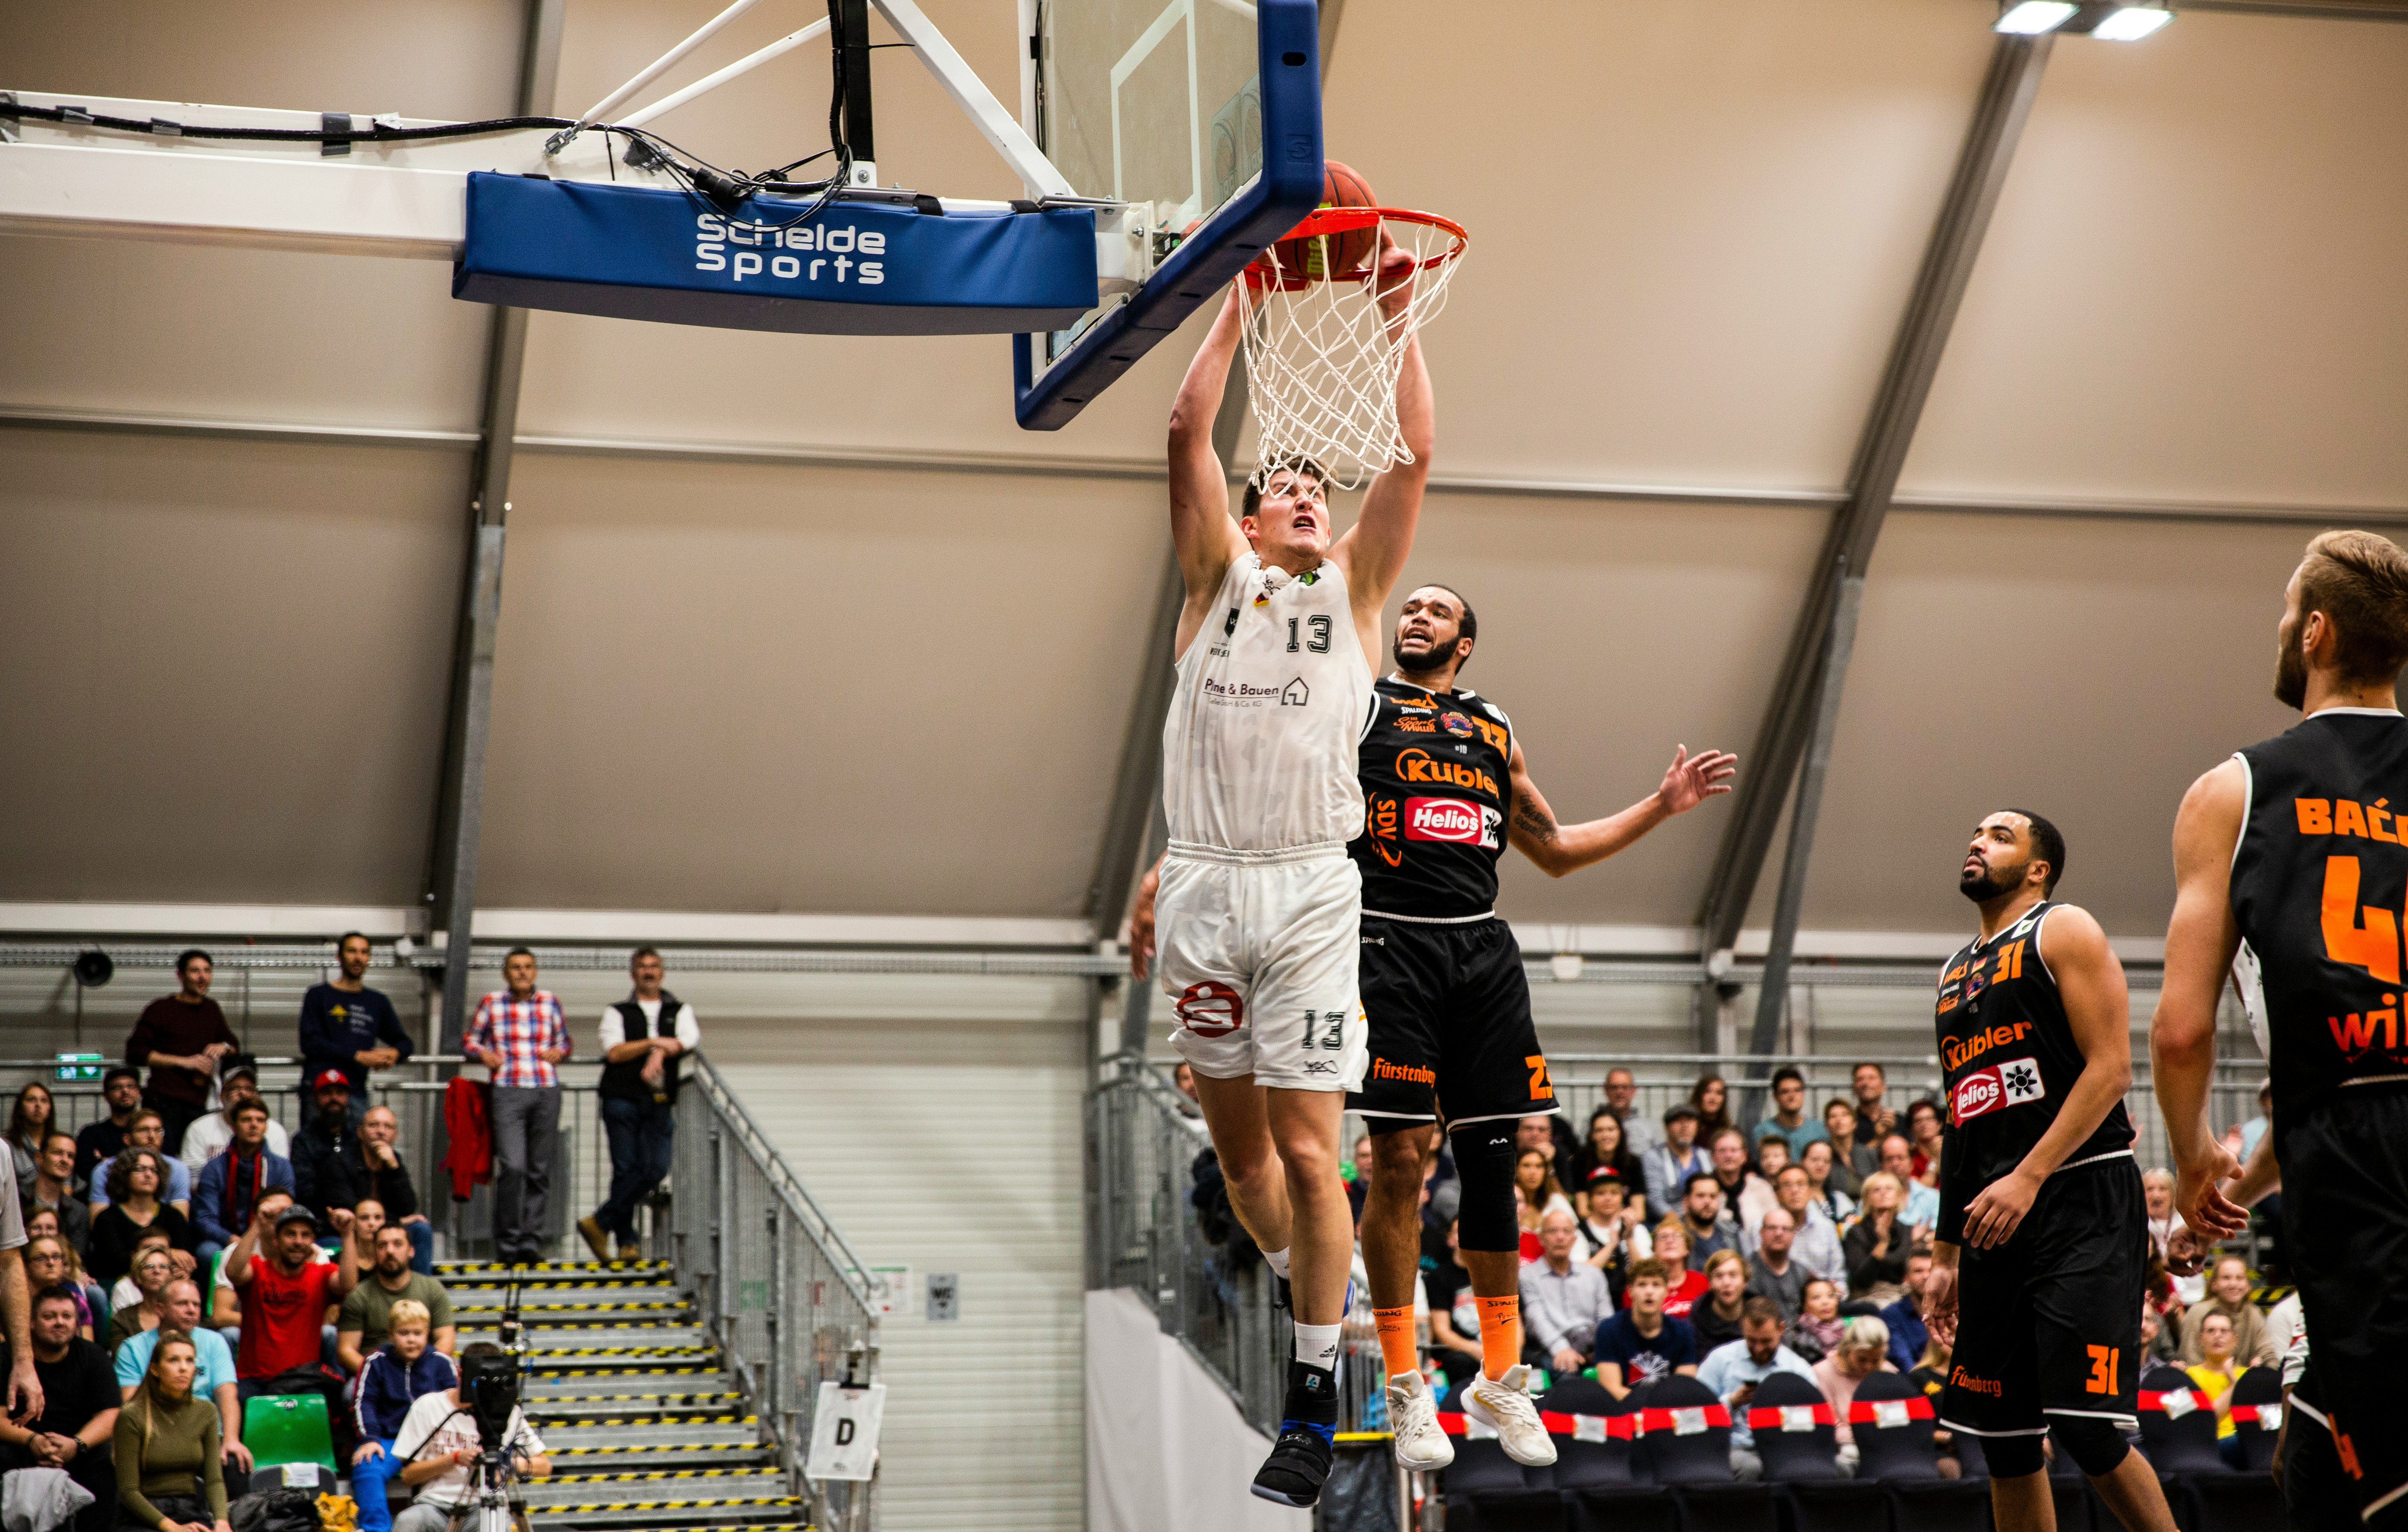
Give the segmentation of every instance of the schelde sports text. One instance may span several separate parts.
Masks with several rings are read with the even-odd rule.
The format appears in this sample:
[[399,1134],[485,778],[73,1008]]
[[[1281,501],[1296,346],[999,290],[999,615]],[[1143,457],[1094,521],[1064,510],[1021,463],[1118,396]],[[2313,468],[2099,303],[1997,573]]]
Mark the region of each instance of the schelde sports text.
[[[707,213],[696,216],[695,270],[730,272],[736,282],[765,275],[781,280],[821,281],[828,271],[837,282],[877,286],[886,281],[882,259],[862,259],[885,255],[887,236],[880,231],[857,231],[853,225],[828,226],[816,221],[794,227],[745,222]],[[754,250],[729,250],[729,246],[750,246],[810,253],[765,255]]]

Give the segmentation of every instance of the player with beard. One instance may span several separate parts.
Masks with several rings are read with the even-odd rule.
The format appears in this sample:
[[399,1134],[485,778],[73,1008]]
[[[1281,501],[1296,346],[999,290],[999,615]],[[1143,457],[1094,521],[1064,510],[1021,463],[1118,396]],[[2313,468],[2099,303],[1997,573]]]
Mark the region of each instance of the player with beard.
[[[1533,1021],[1521,954],[1508,923],[1494,912],[1498,862],[1508,841],[1555,878],[1609,858],[1670,817],[1731,790],[1735,755],[1677,752],[1657,791],[1612,817],[1563,826],[1533,782],[1510,718],[1491,701],[1454,683],[1475,646],[1477,618],[1461,594],[1443,585],[1423,585],[1405,598],[1391,646],[1397,672],[1375,685],[1377,711],[1359,749],[1364,832],[1348,847],[1363,881],[1359,984],[1369,1022],[1369,1069],[1346,1105],[1370,1121],[1374,1154],[1360,1233],[1385,1367],[1397,1460],[1408,1469],[1441,1468],[1454,1457],[1416,1359],[1413,1291],[1419,1254],[1420,1195],[1436,1146],[1429,1125],[1443,1118],[1463,1187],[1458,1245],[1478,1306],[1483,1368],[1464,1396],[1466,1413],[1497,1429],[1504,1451],[1526,1465],[1552,1464],[1556,1452],[1524,1386],[1513,1168],[1517,1120],[1557,1109]],[[1132,961],[1143,971],[1151,897],[1141,892]]]
[[2051,1431],[2130,1532],[2173,1532],[2174,1523],[2155,1471],[2124,1439],[2136,1429],[2146,1235],[2144,1201],[2124,1096],[2131,1075],[2127,981],[2100,927],[2085,909],[2051,898],[2067,863],[2064,838],[2041,815],[2011,809],[1982,820],[1960,869],[1960,892],[1978,905],[1980,936],[1942,967],[1934,1016],[1948,1112],[1940,1179],[1941,1209],[1928,1292],[1929,1329],[1955,1348],[1939,1410],[1941,1428],[1981,1438],[1990,1469],[1994,1519],[2002,1532],[2052,1532],[2056,1523],[2042,1443]]
[[[2408,734],[2397,704],[2397,680],[2408,655],[2408,553],[2374,533],[2334,530],[2315,537],[2286,586],[2274,695],[2304,717],[2288,732],[2243,750],[2196,780],[2177,813],[2173,840],[2178,895],[2167,936],[2164,990],[2151,1028],[2155,1085],[2176,1168],[2175,1208],[2203,1243],[2242,1232],[2247,1205],[2281,1183],[2286,1245],[2314,1352],[2284,1413],[2284,1491],[2294,1526],[2408,1527],[2408,1412],[2399,1405],[2397,1376],[2408,1358],[2408,1028],[2401,1027],[2401,916],[2408,874],[2393,806],[2408,806]],[[2235,980],[2272,1081],[2272,1124],[2244,1174],[2207,1127],[2218,1000],[2229,974]]]

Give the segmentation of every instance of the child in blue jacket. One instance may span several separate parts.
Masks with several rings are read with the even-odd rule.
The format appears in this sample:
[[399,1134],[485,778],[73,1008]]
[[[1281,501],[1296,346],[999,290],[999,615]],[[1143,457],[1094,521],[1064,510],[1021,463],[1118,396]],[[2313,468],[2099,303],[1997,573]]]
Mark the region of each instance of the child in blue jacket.
[[457,1386],[458,1375],[451,1358],[430,1348],[431,1316],[424,1304],[404,1298],[391,1306],[388,1343],[366,1359],[354,1392],[355,1423],[360,1444],[352,1458],[351,1480],[359,1532],[391,1532],[393,1520],[387,1498],[387,1484],[400,1468],[393,1453],[394,1441],[415,1399]]

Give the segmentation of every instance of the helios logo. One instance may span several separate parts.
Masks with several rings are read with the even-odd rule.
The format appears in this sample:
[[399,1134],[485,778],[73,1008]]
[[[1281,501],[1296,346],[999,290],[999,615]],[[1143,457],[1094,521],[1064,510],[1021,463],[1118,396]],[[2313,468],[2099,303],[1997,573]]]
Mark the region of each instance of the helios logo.
[[1404,833],[1406,839],[1474,844],[1494,848],[1498,844],[1496,832],[1502,820],[1496,810],[1463,800],[1411,796],[1404,801]]
[[[729,273],[737,283],[764,276],[779,281],[833,282],[839,284],[880,285],[886,281],[882,260],[862,258],[884,256],[887,236],[877,230],[860,231],[850,225],[836,227],[818,221],[792,227],[744,222],[707,213],[697,215],[695,270]],[[729,248],[747,246],[810,253],[765,255],[753,250]]]

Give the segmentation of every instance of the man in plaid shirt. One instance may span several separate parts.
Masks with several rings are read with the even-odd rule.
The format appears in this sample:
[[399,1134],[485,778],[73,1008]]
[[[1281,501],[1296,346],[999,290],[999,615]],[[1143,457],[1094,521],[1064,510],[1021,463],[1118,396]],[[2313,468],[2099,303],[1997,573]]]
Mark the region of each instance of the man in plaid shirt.
[[557,1152],[562,1093],[556,1066],[572,1052],[562,1005],[552,993],[536,988],[537,964],[533,952],[521,946],[509,952],[503,968],[508,989],[488,994],[480,1001],[464,1044],[466,1054],[482,1062],[492,1073],[491,1128],[494,1167],[494,1241],[496,1260],[507,1263],[541,1261],[552,1167]]

